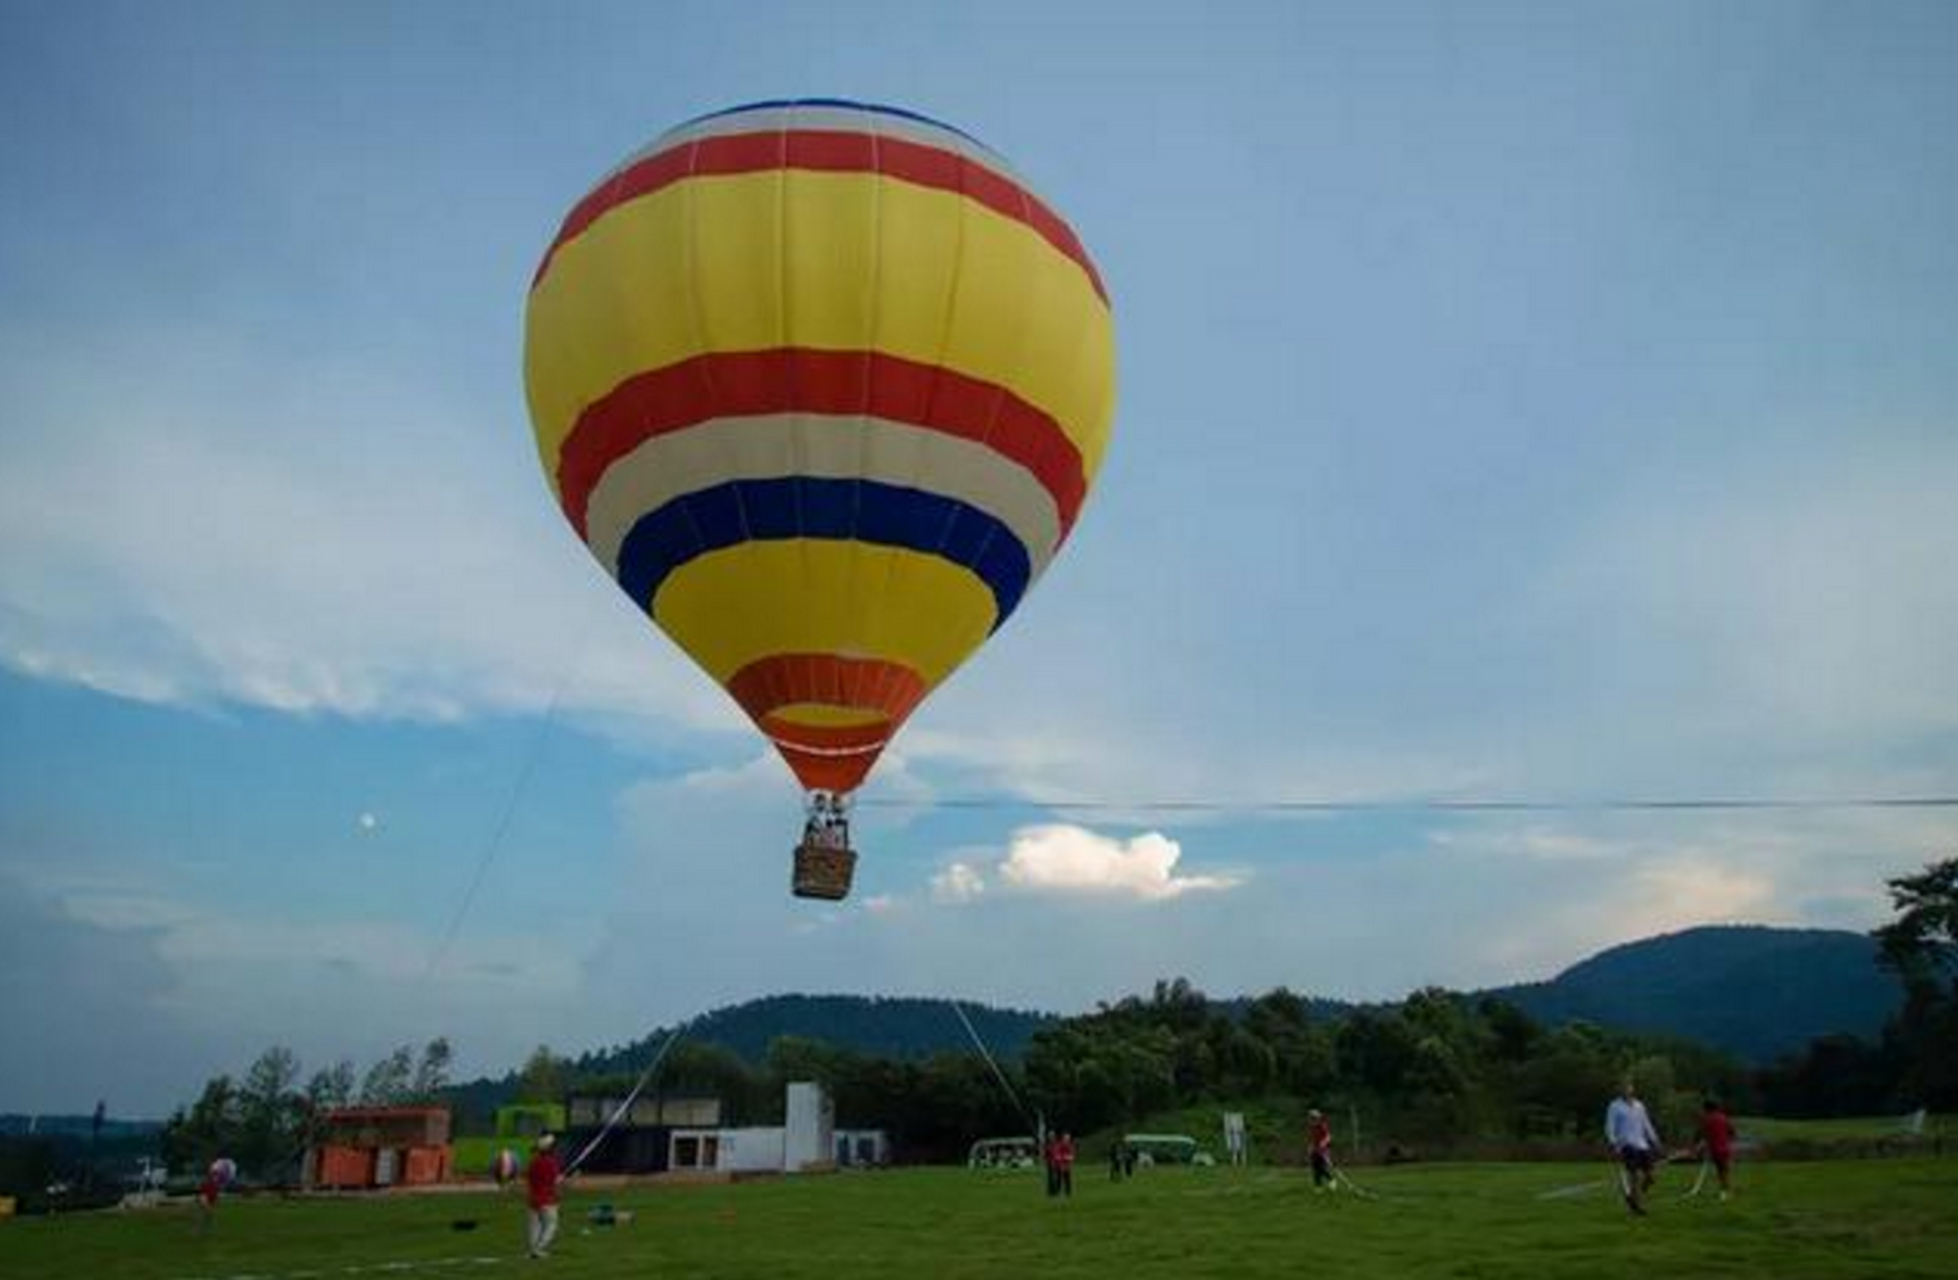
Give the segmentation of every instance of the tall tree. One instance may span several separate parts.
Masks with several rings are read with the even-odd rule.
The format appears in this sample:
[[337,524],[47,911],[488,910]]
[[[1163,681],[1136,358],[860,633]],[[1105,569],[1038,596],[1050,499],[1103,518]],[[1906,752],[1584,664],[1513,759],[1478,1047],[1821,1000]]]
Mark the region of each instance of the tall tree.
[[180,1108],[166,1123],[161,1141],[165,1161],[170,1167],[186,1172],[199,1171],[212,1160],[228,1154],[237,1136],[240,1120],[240,1106],[237,1087],[229,1075],[220,1075],[208,1081],[198,1099],[187,1112]]
[[301,1098],[295,1089],[300,1069],[299,1061],[290,1049],[276,1045],[264,1051],[249,1068],[238,1094],[239,1116],[238,1148],[233,1156],[240,1165],[262,1178],[275,1179],[285,1172],[284,1166],[298,1155],[296,1145],[302,1122]]
[[351,1060],[342,1059],[331,1067],[316,1071],[305,1087],[304,1094],[310,1110],[314,1112],[348,1105],[353,1101],[355,1093],[355,1069]]
[[529,1056],[520,1074],[515,1100],[528,1103],[562,1103],[569,1083],[569,1063],[553,1054],[547,1045],[539,1045]]
[[1938,1108],[1958,1106],[1958,857],[1929,865],[1922,873],[1888,881],[1897,918],[1874,932],[1881,947],[1881,962],[1903,978],[1906,994],[1904,1006],[1886,1028],[1885,1042],[1902,1063],[1899,1101]]
[[447,1037],[436,1037],[425,1045],[417,1066],[409,1092],[413,1101],[424,1104],[433,1104],[439,1101],[441,1092],[449,1085],[449,1071],[452,1060],[452,1050]]
[[1909,983],[1939,983],[1944,976],[1958,969],[1958,857],[1932,864],[1917,875],[1890,879],[1888,883],[1897,919],[1873,932],[1881,948],[1881,963],[1900,974]]
[[360,1092],[360,1101],[367,1105],[400,1105],[408,1099],[414,1071],[414,1056],[410,1046],[402,1045],[375,1063],[369,1070],[363,1080]]

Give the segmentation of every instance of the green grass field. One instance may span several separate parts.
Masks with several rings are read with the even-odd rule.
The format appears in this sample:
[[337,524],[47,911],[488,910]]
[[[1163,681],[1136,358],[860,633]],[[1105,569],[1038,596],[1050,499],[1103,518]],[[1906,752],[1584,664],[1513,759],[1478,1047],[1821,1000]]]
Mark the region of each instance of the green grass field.
[[[1609,1168],[1598,1165],[1463,1165],[1356,1170],[1355,1177],[1379,1198],[1314,1194],[1298,1171],[1150,1169],[1122,1186],[1084,1168],[1072,1202],[1046,1201],[1034,1176],[917,1170],[569,1196],[556,1255],[539,1263],[520,1256],[521,1212],[515,1195],[484,1193],[225,1203],[209,1237],[197,1236],[192,1212],[175,1209],[0,1222],[0,1274],[7,1277],[316,1280],[328,1276],[548,1275],[565,1277],[660,1276],[1165,1277],[1317,1273],[1347,1277],[1939,1277],[1958,1276],[1958,1160],[1872,1160],[1746,1166],[1736,1200],[1681,1199],[1693,1170],[1670,1170],[1647,1220],[1630,1220],[1603,1184]],[[602,1200],[636,1212],[630,1225],[586,1229],[586,1212]],[[456,1219],[476,1219],[475,1231],[455,1231]]]
[[[1884,1116],[1813,1120],[1754,1117],[1738,1117],[1735,1122],[1741,1135],[1763,1141],[1806,1140],[1820,1142],[1848,1140],[1898,1138],[1904,1135],[1904,1116]],[[1920,1136],[1927,1139],[1958,1135],[1958,1118],[1948,1115],[1928,1115]]]

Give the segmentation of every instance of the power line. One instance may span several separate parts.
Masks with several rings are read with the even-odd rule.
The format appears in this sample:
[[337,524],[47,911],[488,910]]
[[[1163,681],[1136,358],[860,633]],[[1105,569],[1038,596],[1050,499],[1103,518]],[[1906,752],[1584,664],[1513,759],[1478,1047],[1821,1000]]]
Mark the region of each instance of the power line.
[[1200,799],[1134,800],[989,797],[951,797],[935,799],[861,798],[856,803],[859,809],[998,811],[1062,810],[1105,812],[1198,813],[1493,813],[1812,811],[1958,809],[1958,796],[1923,795],[1919,796],[1614,798],[1554,800],[1494,798],[1375,800],[1301,799],[1204,800]]

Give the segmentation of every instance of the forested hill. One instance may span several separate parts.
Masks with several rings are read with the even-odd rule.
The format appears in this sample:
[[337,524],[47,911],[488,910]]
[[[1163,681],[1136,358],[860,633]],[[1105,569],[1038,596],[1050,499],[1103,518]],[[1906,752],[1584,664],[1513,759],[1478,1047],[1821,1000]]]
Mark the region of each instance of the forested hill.
[[[1900,1002],[1900,986],[1876,965],[1876,944],[1866,935],[1847,931],[1753,926],[1708,926],[1650,938],[1604,950],[1544,982],[1511,985],[1473,994],[1505,998],[1549,1025],[1581,1018],[1619,1030],[1674,1035],[1706,1043],[1753,1063],[1766,1063],[1782,1053],[1799,1051],[1814,1037],[1843,1031],[1872,1039]],[[822,1040],[879,1056],[914,1059],[971,1046],[949,1003],[943,999],[788,995],[764,998],[710,1012],[688,1027],[687,1038],[721,1044],[754,1064],[763,1061],[769,1041],[784,1034]],[[1035,1030],[1058,1019],[1052,1014],[963,1005],[995,1055],[1018,1057]],[[588,1057],[578,1065],[587,1071],[621,1070],[644,1059],[643,1048],[664,1038],[657,1032],[644,1043]],[[1354,1007],[1335,1000],[1311,999],[1315,1019],[1337,1018]]]
[[[1756,1065],[1801,1049],[1814,1037],[1843,1031],[1872,1039],[1901,1001],[1897,982],[1875,966],[1875,943],[1865,935],[1843,931],[1721,926],[1692,929],[1610,948],[1545,981],[1472,992],[1507,999],[1547,1025],[1582,1019],[1620,1030],[1696,1039]],[[968,1052],[972,1044],[948,1000],[933,998],[781,994],[711,1011],[686,1026],[686,1041],[722,1045],[755,1066],[765,1062],[769,1043],[780,1036],[805,1037],[881,1057],[916,1060],[941,1052]],[[993,1052],[1002,1059],[1019,1058],[1035,1031],[1060,1019],[1055,1015],[965,1003],[963,1007]],[[667,1036],[663,1028],[632,1044],[586,1053],[571,1063],[581,1076],[637,1072]],[[511,1097],[517,1078],[513,1075],[456,1086],[451,1097],[471,1110],[484,1110]],[[1354,1006],[1315,997],[1308,1002],[1314,1020],[1332,1020],[1351,1012]],[[1226,1008],[1242,1010],[1248,998],[1220,1001]]]
[[1613,947],[1570,967],[1549,981],[1494,989],[1485,993],[1509,1000],[1542,1022],[1557,1023],[1580,1018],[1622,1030],[1677,1035],[1722,1048],[1748,1062],[1764,1063],[1785,1052],[1800,1051],[1812,1038],[1843,1031],[1871,1039],[1902,999],[1897,980],[1876,967],[1876,943],[1866,935],[1846,931],[1745,926],[1701,927]]
[[[941,998],[883,997],[791,994],[765,997],[711,1011],[685,1027],[687,1041],[721,1045],[753,1064],[764,1063],[769,1043],[781,1035],[819,1040],[876,1056],[902,1060],[923,1059],[939,1052],[970,1052],[973,1043],[949,1001]],[[1002,1058],[1018,1058],[1037,1028],[1058,1020],[1056,1015],[961,1002],[960,1006],[992,1052]],[[597,1074],[638,1068],[667,1033],[660,1029],[638,1043],[588,1055],[576,1062],[579,1071]]]

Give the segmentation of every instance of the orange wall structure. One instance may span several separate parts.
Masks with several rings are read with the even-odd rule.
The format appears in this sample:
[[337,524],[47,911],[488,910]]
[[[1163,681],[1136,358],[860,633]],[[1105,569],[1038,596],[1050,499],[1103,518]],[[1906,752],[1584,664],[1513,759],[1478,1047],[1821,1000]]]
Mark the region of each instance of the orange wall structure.
[[404,1186],[428,1185],[446,1180],[451,1173],[450,1115],[446,1108],[368,1107],[327,1111],[319,1119],[320,1140],[311,1153],[312,1184],[321,1187],[356,1189],[391,1185]]

